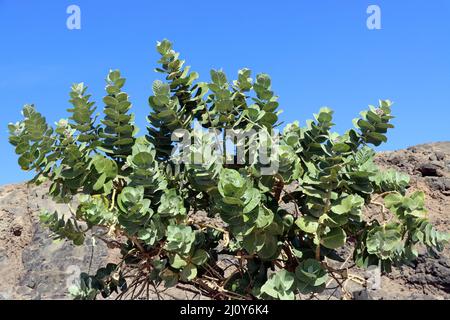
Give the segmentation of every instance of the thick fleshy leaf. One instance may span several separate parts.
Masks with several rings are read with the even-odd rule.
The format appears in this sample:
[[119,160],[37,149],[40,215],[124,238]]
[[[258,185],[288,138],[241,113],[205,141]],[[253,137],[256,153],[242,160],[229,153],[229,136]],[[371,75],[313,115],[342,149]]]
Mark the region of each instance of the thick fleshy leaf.
[[325,247],[331,249],[336,249],[343,246],[345,244],[346,240],[346,235],[345,231],[341,228],[337,227],[339,228],[333,228],[328,232],[327,233],[320,236],[321,244]]

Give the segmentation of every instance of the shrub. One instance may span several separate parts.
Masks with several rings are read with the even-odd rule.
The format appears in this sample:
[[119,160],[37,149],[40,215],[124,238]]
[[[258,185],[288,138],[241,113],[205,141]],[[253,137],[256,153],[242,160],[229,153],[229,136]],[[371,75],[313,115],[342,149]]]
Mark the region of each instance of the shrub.
[[[33,105],[23,107],[24,120],[9,125],[10,142],[15,148],[22,169],[36,171],[32,183],[50,182],[49,193],[57,202],[77,205],[69,218],[57,212],[43,212],[41,218],[57,238],[67,239],[78,245],[84,245],[87,235],[96,237],[121,250],[122,260],[117,264],[109,264],[94,275],[82,274],[79,287],[69,290],[78,299],[95,298],[99,293],[105,297],[117,292],[121,298],[138,286],[159,285],[171,286],[192,285],[209,297],[220,299],[294,299],[296,295],[321,292],[336,271],[328,265],[325,258],[347,243],[354,247],[353,259],[360,268],[378,264],[386,272],[394,265],[417,259],[417,245],[424,245],[430,250],[440,250],[449,237],[435,230],[426,217],[424,192],[406,193],[410,178],[392,170],[384,172],[373,163],[375,153],[368,145],[377,146],[387,141],[386,132],[392,127],[391,102],[387,100],[369,108],[354,120],[354,128],[341,135],[332,131],[333,111],[324,107],[302,128],[297,121],[287,125],[280,134],[278,103],[268,75],[259,73],[254,81],[248,69],[239,70],[237,80],[229,82],[223,70],[211,70],[211,82],[199,82],[197,73],[186,67],[168,40],[156,44],[161,57],[156,71],[165,75],[165,81],[156,80],[153,84],[146,136],[138,136],[128,95],[123,91],[126,81],[118,70],[108,72],[102,119],[95,113],[96,107],[83,83],[73,85],[70,94],[70,116],[51,127]],[[363,209],[371,203],[380,206],[380,215],[367,219]],[[244,137],[231,147],[224,137],[230,132]],[[223,257],[229,257],[228,266]]]

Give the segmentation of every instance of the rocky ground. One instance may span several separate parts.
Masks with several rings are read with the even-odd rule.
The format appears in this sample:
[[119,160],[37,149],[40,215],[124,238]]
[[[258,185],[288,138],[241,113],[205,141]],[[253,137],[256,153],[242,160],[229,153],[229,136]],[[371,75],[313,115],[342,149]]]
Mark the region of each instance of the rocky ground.
[[44,196],[46,188],[38,187],[28,187],[24,184],[4,186],[0,188],[0,299],[62,299],[67,297],[67,289],[80,272],[94,271],[102,265],[108,258],[108,250],[102,243],[92,244],[91,240],[87,240],[86,246],[74,246],[68,242],[52,240],[49,236],[49,231],[39,223],[39,214],[43,208],[52,211],[57,210],[61,212],[68,211],[63,205],[57,205],[50,201]]
[[[79,272],[93,272],[109,261],[116,259],[117,253],[107,249],[102,242],[95,243],[88,237],[85,246],[76,247],[67,242],[56,242],[49,238],[49,232],[38,223],[39,212],[43,209],[67,212],[67,208],[49,201],[45,195],[45,188],[28,186],[24,184],[16,184],[0,187],[0,299],[66,299],[68,288],[78,276]],[[394,152],[383,152],[378,155],[377,162],[384,168],[392,167],[411,175],[411,190],[422,189],[427,193],[427,205],[430,212],[430,220],[442,231],[450,232],[450,142],[422,145]],[[380,288],[369,289],[355,281],[348,281],[347,290],[354,299],[450,299],[450,251],[447,247],[438,257],[431,257],[424,251],[415,265],[395,269],[391,275],[382,275]],[[200,298],[173,288],[161,294],[163,299],[187,299]],[[329,289],[317,299],[340,298],[343,293],[339,290],[334,290],[331,283]],[[369,278],[374,273],[360,271],[354,268],[349,271],[362,278]],[[350,253],[348,248],[343,248],[342,253],[343,258]],[[151,298],[157,298],[157,294],[151,294]]]

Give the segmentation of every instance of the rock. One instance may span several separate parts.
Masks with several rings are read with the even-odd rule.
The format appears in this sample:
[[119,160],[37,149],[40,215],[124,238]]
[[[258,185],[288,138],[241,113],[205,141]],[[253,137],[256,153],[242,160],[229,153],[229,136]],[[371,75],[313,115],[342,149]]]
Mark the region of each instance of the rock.
[[353,299],[356,300],[373,300],[372,296],[371,295],[367,289],[363,289],[363,290],[353,292]]
[[36,290],[43,299],[52,299],[56,298],[61,299],[67,298],[70,284],[80,272],[89,272],[93,273],[107,262],[107,249],[101,241],[93,248],[90,238],[87,238],[84,246],[75,246],[69,242],[55,242],[50,239],[48,230],[38,227],[33,239],[32,245],[26,247],[23,253],[23,261],[26,271],[19,283],[22,286],[30,287]]
[[447,178],[443,179],[443,184],[445,188],[445,192],[446,191],[450,190],[450,178]]
[[445,192],[450,191],[450,180],[449,178],[431,177],[426,177],[425,180],[430,188],[433,190],[438,191]]
[[408,282],[413,284],[428,285],[441,288],[444,292],[450,293],[450,258],[443,255],[437,259],[429,256],[428,254],[419,256],[415,270],[409,270],[410,274],[411,274],[407,279]]
[[8,294],[4,292],[0,292],[0,300],[10,300],[11,298],[9,294],[8,296]]
[[41,225],[38,217],[41,209],[55,210],[64,215],[68,213],[67,206],[54,203],[45,196],[46,190],[45,186],[27,188],[23,185],[0,187],[0,292],[6,293],[9,299],[68,299],[67,288],[78,277],[80,272],[94,273],[97,269],[106,265],[109,261],[108,250],[103,242],[98,241],[94,248],[90,237],[86,236],[86,242],[84,246],[74,246],[70,241],[53,241],[47,228]]
[[6,250],[4,249],[0,249],[0,266],[3,265],[7,264],[8,262],[8,258],[6,252]]
[[432,296],[428,295],[420,294],[415,294],[411,295],[411,300],[436,300],[436,298]]
[[442,152],[438,151],[434,153],[435,156],[437,161],[442,161],[444,160],[446,156],[444,152]]
[[405,160],[401,158],[401,157],[397,155],[395,155],[391,156],[388,160],[391,164],[395,165],[399,165]]
[[440,168],[438,165],[431,163],[426,163],[420,165],[417,170],[421,173],[423,177],[438,177],[442,176],[442,173],[440,172]]
[[418,151],[418,147],[414,146],[412,147],[407,148],[407,150],[413,153],[417,153]]

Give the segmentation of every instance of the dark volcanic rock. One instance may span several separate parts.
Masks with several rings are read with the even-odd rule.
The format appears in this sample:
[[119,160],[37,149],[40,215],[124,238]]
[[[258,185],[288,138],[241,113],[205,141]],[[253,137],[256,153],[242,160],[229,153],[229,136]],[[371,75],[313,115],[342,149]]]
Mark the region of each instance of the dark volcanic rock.
[[438,166],[438,165],[431,163],[427,163],[423,164],[418,167],[418,171],[422,174],[423,177],[441,177],[442,175],[442,173],[440,171],[441,167]]
[[441,161],[445,160],[446,156],[444,152],[438,151],[436,153],[435,151],[435,156],[437,161]]
[[[56,242],[50,239],[49,231],[37,225],[31,244],[25,248],[22,254],[23,265],[26,271],[19,281],[19,285],[28,287],[37,291],[40,299],[62,299],[67,298],[67,289],[71,286],[78,275],[82,272],[92,273],[105,264],[108,256],[107,248],[103,244],[103,242],[92,245],[91,238],[86,239],[84,246],[75,246],[70,242],[62,241]],[[36,292],[30,292],[32,296]]]
[[445,192],[450,190],[450,180],[449,178],[431,177],[426,177],[425,181],[426,181],[429,187],[433,190]]
[[71,242],[61,241],[57,242],[51,239],[49,230],[40,224],[38,216],[42,209],[56,210],[64,215],[69,211],[64,205],[55,204],[44,196],[46,191],[46,187],[32,187],[28,188],[24,185],[14,185],[0,188],[0,295],[8,299],[68,299],[68,287],[74,284],[81,272],[93,272],[108,262],[108,251],[103,242],[98,242],[92,247],[92,237],[87,237],[85,246],[74,246]]
[[445,292],[450,293],[450,258],[447,256],[441,256],[438,258],[431,257],[427,254],[419,257],[415,264],[415,268],[408,270],[409,275],[407,278],[408,283],[417,284],[431,286],[439,288]]

